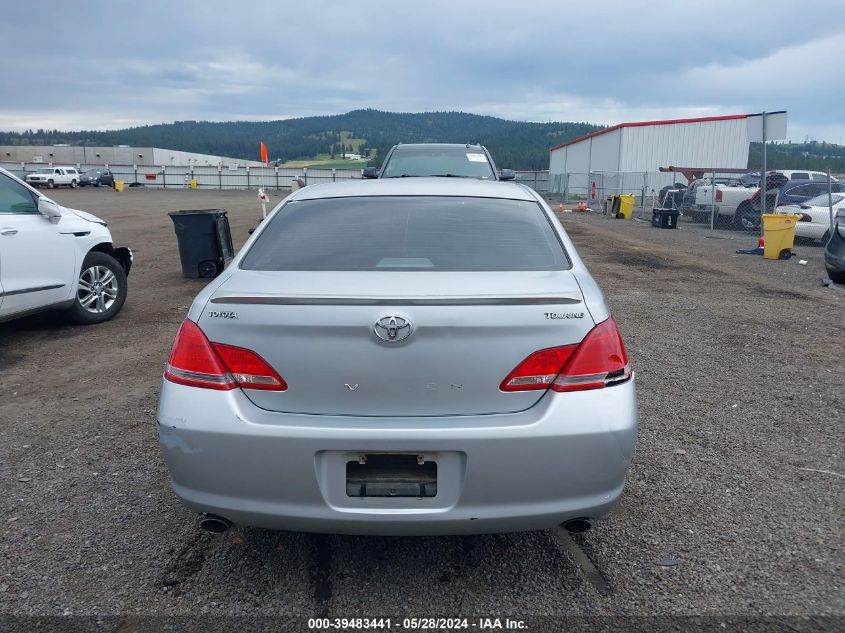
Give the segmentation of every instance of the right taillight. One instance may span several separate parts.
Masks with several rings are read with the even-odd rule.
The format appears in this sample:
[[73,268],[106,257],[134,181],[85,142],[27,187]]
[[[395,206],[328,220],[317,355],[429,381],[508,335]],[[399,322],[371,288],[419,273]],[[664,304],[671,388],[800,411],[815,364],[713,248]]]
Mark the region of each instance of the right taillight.
[[198,325],[187,318],[182,324],[174,342],[164,373],[165,379],[178,384],[218,390],[230,390],[239,386],[243,388],[281,391],[287,388],[286,383],[270,365],[256,353],[247,349],[210,342]]
[[615,320],[611,317],[592,328],[551,385],[551,389],[558,392],[598,389],[629,380],[632,374],[627,354]]
[[522,361],[501,383],[500,389],[507,392],[550,389],[560,392],[597,389],[629,380],[632,375],[624,345],[615,320],[611,317],[593,328],[581,342],[577,344],[545,349],[535,352]]
[[723,200],[723,191],[720,189],[716,189],[715,196],[715,201],[718,202],[722,202]]

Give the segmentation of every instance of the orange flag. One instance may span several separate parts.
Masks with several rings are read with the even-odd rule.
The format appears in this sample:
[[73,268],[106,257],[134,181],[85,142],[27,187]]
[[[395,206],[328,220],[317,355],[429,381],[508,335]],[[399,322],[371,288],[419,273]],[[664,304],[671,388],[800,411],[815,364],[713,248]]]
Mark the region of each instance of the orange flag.
[[268,161],[268,155],[267,148],[264,142],[260,142],[260,148],[261,158],[262,162],[267,163]]

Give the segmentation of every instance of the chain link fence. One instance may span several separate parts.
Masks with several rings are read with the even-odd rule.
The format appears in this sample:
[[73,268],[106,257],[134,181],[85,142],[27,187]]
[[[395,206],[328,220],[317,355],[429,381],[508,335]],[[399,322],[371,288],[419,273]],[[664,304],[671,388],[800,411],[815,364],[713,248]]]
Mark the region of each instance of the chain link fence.
[[[237,189],[291,189],[293,179],[300,178],[309,184],[362,178],[361,170],[238,166],[188,166],[112,165],[78,164],[73,166],[80,172],[96,168],[108,168],[117,180],[123,180],[127,186],[142,186],[152,188],[187,188],[194,179],[198,188],[226,190]],[[0,162],[0,167],[21,178],[39,168],[60,166],[46,163],[16,163]]]
[[[291,188],[293,179],[302,179],[306,185],[362,178],[362,169],[339,169],[264,167],[228,165],[218,166],[177,166],[72,164],[0,162],[0,167],[23,179],[26,175],[40,168],[58,166],[72,166],[81,172],[96,168],[108,168],[117,180],[123,180],[127,186],[142,186],[152,188],[188,188],[192,180],[196,180],[198,188],[226,190],[263,188],[277,190]],[[542,193],[549,192],[549,170],[515,170],[515,180]]]
[[767,172],[765,203],[760,191],[760,173],[734,169],[698,169],[688,174],[689,178],[679,171],[562,173],[549,175],[548,198],[562,204],[586,203],[591,211],[603,213],[613,212],[613,197],[621,195],[634,196],[634,219],[650,223],[657,218],[654,210],[671,213],[674,220],[693,229],[723,232],[761,234],[762,214],[791,213],[800,216],[796,225],[796,237],[801,240],[823,244],[833,229],[833,219],[839,207],[845,207],[845,176],[807,170],[774,170]]

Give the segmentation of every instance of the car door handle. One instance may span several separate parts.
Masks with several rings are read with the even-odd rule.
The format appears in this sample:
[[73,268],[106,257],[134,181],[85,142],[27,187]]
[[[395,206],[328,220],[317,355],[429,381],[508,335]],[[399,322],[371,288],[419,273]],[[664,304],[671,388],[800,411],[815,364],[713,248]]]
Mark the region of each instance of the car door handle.
[[8,236],[17,234],[18,230],[10,227],[6,227],[2,229],[0,229],[0,235],[4,236]]

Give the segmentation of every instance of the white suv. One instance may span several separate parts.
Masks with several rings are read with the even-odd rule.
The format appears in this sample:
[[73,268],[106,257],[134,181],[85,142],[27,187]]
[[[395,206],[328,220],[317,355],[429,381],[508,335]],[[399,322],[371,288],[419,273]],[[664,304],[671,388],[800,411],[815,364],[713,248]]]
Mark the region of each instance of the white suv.
[[60,206],[5,170],[0,169],[0,322],[48,309],[64,309],[71,320],[84,324],[100,323],[113,317],[121,310],[127,295],[127,278],[132,262],[132,252],[126,247],[115,248],[105,222],[88,213]]
[[72,167],[45,167],[38,169],[34,172],[26,175],[25,179],[27,183],[33,186],[38,187],[46,186],[50,188],[61,186],[66,186],[74,188],[78,186],[80,179],[80,175],[76,169]]

